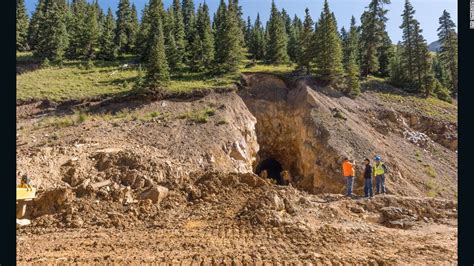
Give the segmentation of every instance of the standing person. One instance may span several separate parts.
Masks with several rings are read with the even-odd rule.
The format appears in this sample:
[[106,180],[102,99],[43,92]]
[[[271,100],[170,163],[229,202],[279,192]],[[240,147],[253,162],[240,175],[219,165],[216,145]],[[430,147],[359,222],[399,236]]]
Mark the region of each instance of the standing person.
[[381,157],[376,155],[375,159],[375,163],[373,167],[373,176],[375,177],[376,185],[376,194],[380,193],[384,194],[386,193],[385,184],[385,178],[384,174],[386,173],[386,166],[381,161]]
[[342,165],[343,171],[343,175],[346,179],[347,183],[347,191],[346,196],[350,197],[351,196],[352,196],[353,187],[355,172],[354,168],[353,163],[351,163],[347,157],[345,158],[344,159]]
[[365,158],[364,162],[365,166],[364,175],[364,189],[365,197],[367,198],[370,197],[368,196],[373,197],[372,175],[372,167],[370,164],[370,160],[367,158]]

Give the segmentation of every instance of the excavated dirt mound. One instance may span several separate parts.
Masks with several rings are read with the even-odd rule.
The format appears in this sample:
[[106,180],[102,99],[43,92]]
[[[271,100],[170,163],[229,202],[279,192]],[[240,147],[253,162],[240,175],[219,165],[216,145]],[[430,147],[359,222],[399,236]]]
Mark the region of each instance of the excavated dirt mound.
[[[250,263],[386,263],[393,264],[420,263],[455,263],[457,259],[455,241],[457,237],[456,220],[457,203],[445,200],[378,196],[373,199],[350,199],[334,194],[311,195],[291,187],[276,186],[253,174],[228,174],[207,173],[193,177],[189,183],[169,187],[169,195],[159,204],[152,204],[149,199],[126,203],[122,197],[105,197],[98,191],[79,197],[74,190],[54,189],[42,195],[35,203],[39,206],[55,206],[39,217],[34,219],[32,225],[18,229],[17,252],[19,263],[47,262],[108,263],[156,262],[179,263],[231,264],[242,265]],[[137,198],[137,191],[131,189],[132,198]]]

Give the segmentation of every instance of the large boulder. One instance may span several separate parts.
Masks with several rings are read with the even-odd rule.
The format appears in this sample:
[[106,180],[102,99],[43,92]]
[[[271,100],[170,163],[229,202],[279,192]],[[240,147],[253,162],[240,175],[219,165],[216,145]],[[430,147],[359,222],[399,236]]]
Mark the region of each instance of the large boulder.
[[168,188],[161,186],[154,186],[150,188],[141,193],[138,198],[142,200],[150,199],[154,204],[158,204],[165,198],[166,198],[169,192]]
[[413,213],[413,211],[404,208],[394,207],[385,207],[380,209],[382,217],[382,222],[385,226],[393,228],[408,229],[414,226],[417,219],[417,215]]

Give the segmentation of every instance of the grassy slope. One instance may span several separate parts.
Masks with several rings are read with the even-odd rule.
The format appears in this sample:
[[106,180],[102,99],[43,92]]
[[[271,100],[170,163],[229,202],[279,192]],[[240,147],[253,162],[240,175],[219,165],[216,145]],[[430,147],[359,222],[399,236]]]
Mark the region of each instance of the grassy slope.
[[[67,61],[60,67],[55,66],[47,68],[37,69],[17,76],[17,98],[22,100],[33,99],[39,100],[44,99],[48,99],[57,101],[90,97],[122,94],[131,91],[134,83],[139,74],[138,68],[128,69],[121,69],[122,65],[130,61],[130,57],[120,61],[108,62],[98,61],[94,62],[94,66],[89,69],[85,69],[86,62],[76,61]],[[230,86],[239,79],[239,75],[229,75],[216,77],[197,73],[181,73],[178,75],[174,75],[167,89],[172,92],[197,90],[202,89],[212,89],[218,87]],[[294,66],[270,66],[258,64],[249,68],[242,66],[241,71],[248,72],[261,72],[284,73],[291,72]],[[17,53],[17,62],[24,64],[33,60],[30,53]]]
[[[139,74],[138,69],[121,69],[122,65],[128,62],[132,59],[127,57],[123,61],[106,62],[98,61],[94,62],[95,66],[88,70],[84,67],[86,62],[76,61],[68,61],[61,67],[43,68],[17,75],[17,99],[48,99],[56,101],[98,96],[123,94],[132,90],[134,82]],[[414,96],[409,96],[386,92],[376,92],[386,102],[404,102],[429,116],[455,122],[457,118],[457,106],[434,98],[425,99]],[[183,73],[173,76],[168,88],[170,92],[187,91],[229,86],[238,80],[239,75],[230,75],[218,77],[192,73]],[[295,65],[266,65],[259,62],[252,66],[244,67],[251,61],[245,60],[239,71],[243,72],[263,72],[280,74],[289,73],[294,70]],[[30,52],[17,53],[17,62],[23,64],[33,60]],[[383,79],[371,77],[369,81],[376,82],[380,86],[386,86]]]
[[369,77],[370,80],[362,83],[373,88],[384,88],[376,92],[376,95],[385,102],[389,103],[402,104],[429,117],[430,117],[455,123],[457,122],[457,105],[440,100],[434,97],[425,98],[415,95],[406,93],[406,95],[397,94],[391,85],[389,85],[382,79],[374,77]]

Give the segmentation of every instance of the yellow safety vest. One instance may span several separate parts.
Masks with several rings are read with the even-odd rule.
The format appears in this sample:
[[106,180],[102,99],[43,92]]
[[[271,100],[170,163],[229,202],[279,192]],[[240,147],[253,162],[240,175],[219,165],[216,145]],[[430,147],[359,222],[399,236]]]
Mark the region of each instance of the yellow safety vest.
[[379,163],[378,166],[376,163],[373,168],[374,168],[374,176],[383,175],[384,173],[383,163]]

